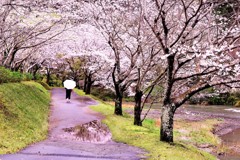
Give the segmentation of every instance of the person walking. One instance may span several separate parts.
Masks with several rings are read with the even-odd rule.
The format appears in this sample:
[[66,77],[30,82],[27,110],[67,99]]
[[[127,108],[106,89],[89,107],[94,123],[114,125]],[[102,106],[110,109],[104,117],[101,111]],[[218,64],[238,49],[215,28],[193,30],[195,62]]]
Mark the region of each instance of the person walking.
[[65,88],[66,90],[66,101],[69,103],[70,102],[72,89],[69,89]]
[[72,80],[65,80],[63,83],[64,86],[66,90],[66,98],[68,104],[70,102],[72,89],[76,87],[76,82]]

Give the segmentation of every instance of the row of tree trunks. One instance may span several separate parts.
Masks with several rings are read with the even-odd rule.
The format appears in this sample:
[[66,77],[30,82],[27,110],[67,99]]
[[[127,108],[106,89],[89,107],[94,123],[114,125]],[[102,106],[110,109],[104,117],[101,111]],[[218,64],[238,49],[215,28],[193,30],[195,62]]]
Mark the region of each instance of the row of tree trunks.
[[96,81],[92,80],[92,74],[85,74],[84,82],[84,86],[83,91],[86,93],[84,94],[88,94],[87,95],[91,93],[92,84]]

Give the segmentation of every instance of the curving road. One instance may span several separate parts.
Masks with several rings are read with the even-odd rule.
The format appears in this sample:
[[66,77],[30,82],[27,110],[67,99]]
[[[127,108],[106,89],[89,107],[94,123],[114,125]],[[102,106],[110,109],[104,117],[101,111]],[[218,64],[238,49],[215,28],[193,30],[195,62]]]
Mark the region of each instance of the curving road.
[[72,93],[72,98],[70,103],[66,103],[65,98],[65,89],[61,88],[56,88],[52,90],[51,109],[49,135],[46,140],[30,146],[15,154],[0,155],[0,160],[114,160],[118,159],[127,160],[131,160],[144,159],[143,155],[144,151],[138,148],[129,146],[128,145],[111,141],[101,144],[82,142],[66,138],[66,134],[62,129],[73,127],[77,125],[89,122],[93,120],[100,120],[102,116],[94,112],[89,109],[88,106],[96,104],[96,102],[89,98],[83,97],[78,96],[76,93]]

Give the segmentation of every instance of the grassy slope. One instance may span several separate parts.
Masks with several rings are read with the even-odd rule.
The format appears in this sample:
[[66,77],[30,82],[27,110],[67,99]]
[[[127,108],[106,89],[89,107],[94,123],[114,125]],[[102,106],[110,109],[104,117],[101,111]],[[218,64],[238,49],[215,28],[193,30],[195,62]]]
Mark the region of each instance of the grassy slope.
[[50,95],[48,91],[43,88],[40,84],[33,82],[23,82],[21,83],[12,83],[4,84],[0,85],[0,154],[9,153],[15,152],[21,149],[27,145],[41,140],[46,138],[48,127],[48,115],[49,109]]
[[[111,105],[100,102],[98,106],[93,106],[92,109],[101,113],[107,117],[102,121],[108,125],[113,135],[114,140],[117,141],[122,142],[142,148],[143,148],[149,152],[149,159],[172,160],[212,160],[216,158],[210,154],[203,151],[198,150],[194,145],[209,143],[213,145],[218,145],[219,141],[211,132],[212,129],[215,124],[218,123],[216,120],[209,120],[202,122],[188,122],[180,121],[175,124],[175,132],[174,130],[175,144],[171,145],[159,141],[159,128],[155,120],[145,120],[142,127],[134,126],[132,117],[128,115],[124,115],[123,117],[113,115],[114,108]],[[85,94],[81,91],[75,90],[80,96]],[[92,98],[96,99],[95,97]]]

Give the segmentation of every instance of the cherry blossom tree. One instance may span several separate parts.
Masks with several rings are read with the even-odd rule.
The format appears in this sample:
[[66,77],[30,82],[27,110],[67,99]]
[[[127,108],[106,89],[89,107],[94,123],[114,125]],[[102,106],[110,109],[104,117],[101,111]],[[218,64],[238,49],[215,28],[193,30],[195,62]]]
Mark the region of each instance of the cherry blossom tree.
[[59,41],[50,45],[53,47],[47,47],[46,49],[53,54],[58,53],[64,55],[60,58],[64,63],[64,61],[68,64],[66,68],[68,71],[70,76],[77,82],[81,79],[85,79],[85,88],[86,94],[90,94],[91,87],[94,82],[100,83],[104,85],[108,84],[109,70],[112,65],[108,55],[110,55],[111,51],[107,43],[98,30],[94,26],[82,24],[76,27],[72,27],[63,33],[58,37]]
[[[147,99],[151,93],[154,87],[163,76],[155,76],[154,74],[156,67],[160,65],[161,60],[158,53],[161,49],[154,38],[154,36],[147,26],[143,16],[143,9],[141,6],[141,1],[137,1],[133,3],[126,1],[110,1],[107,0],[103,1],[95,1],[90,8],[92,9],[92,13],[96,25],[106,39],[113,52],[115,64],[112,71],[112,78],[116,95],[115,104],[115,114],[122,115],[122,105],[123,93],[127,91],[131,85],[135,90],[134,125],[142,125],[141,112],[142,114],[143,107]],[[142,97],[143,94],[149,94],[144,101]]]
[[[174,0],[170,1],[162,0],[155,0],[154,2],[150,1],[145,1],[145,19],[155,36],[162,49],[160,53],[166,62],[166,68],[167,72],[164,97],[161,116],[161,126],[160,141],[173,142],[173,119],[175,111],[191,97],[195,94],[203,90],[214,86],[225,85],[230,87],[233,85],[239,85],[240,78],[239,76],[239,49],[239,37],[240,33],[239,26],[239,17],[235,16],[232,20],[232,24],[228,26],[220,21],[223,17],[214,13],[215,9],[222,3],[199,0],[179,0],[181,1]],[[238,58],[234,58],[232,54],[229,53],[235,49],[235,54]],[[238,12],[233,13],[237,16]]]
[[[141,125],[142,100],[144,92],[147,96],[162,77],[165,89],[161,116],[161,126],[160,141],[173,142],[173,122],[175,111],[194,95],[208,88],[218,86],[224,86],[230,88],[239,86],[240,77],[239,72],[240,68],[239,61],[240,34],[239,17],[239,1],[227,0],[147,0],[137,1],[121,0],[117,1],[107,0],[83,1],[74,0],[66,1],[61,0],[55,1],[46,1],[42,0],[36,1],[9,0],[0,11],[1,25],[0,36],[1,58],[3,65],[12,66],[16,53],[29,48],[34,48],[40,44],[45,44],[46,40],[55,38],[56,30],[54,20],[48,26],[41,20],[31,26],[26,27],[22,22],[14,11],[14,7],[23,8],[21,11],[35,13],[32,15],[37,16],[42,11],[53,14],[57,17],[60,16],[64,20],[58,23],[68,23],[77,27],[72,37],[59,47],[68,57],[85,57],[85,64],[84,68],[86,77],[91,77],[88,81],[89,87],[95,80],[99,79],[107,81],[109,74],[112,76],[113,87],[116,95],[115,106],[115,114],[122,115],[122,102],[123,94],[131,85],[135,85],[135,125]],[[44,62],[48,69],[55,65],[50,64],[51,58]],[[13,17],[18,17],[18,21],[9,21]],[[40,17],[48,17],[49,14],[42,13]],[[29,20],[29,17],[25,17],[24,20]],[[55,49],[50,52],[57,52]],[[66,33],[70,35],[71,31]],[[111,69],[110,73],[107,69]],[[25,52],[30,53],[29,50]]]
[[109,73],[110,70],[109,65],[110,65],[108,60],[104,59],[101,55],[97,54],[92,54],[90,55],[84,55],[82,56],[83,62],[84,81],[84,91],[86,94],[90,94],[91,90],[91,88],[94,82],[103,85],[104,87],[107,81],[108,83]]
[[[106,0],[104,1],[95,1],[92,5],[92,15],[95,21],[95,24],[102,33],[112,50],[114,58],[114,66],[112,70],[112,78],[114,86],[116,98],[115,101],[115,109],[114,113],[117,115],[122,115],[122,104],[123,94],[129,87],[133,82],[137,80],[135,75],[137,74],[136,70],[136,66],[137,58],[140,53],[140,47],[139,43],[140,38],[139,29],[139,22],[136,20],[139,20],[140,13],[136,3],[131,4],[127,2],[119,1],[110,1]],[[137,23],[137,25],[134,24]]]
[[12,0],[5,0],[1,2],[1,15],[0,13],[1,21],[0,41],[1,53],[1,65],[11,69],[16,70],[19,66],[21,64],[29,58],[35,52],[42,46],[47,44],[56,37],[64,31],[65,29],[64,25],[60,26],[59,25],[62,17],[54,16],[48,13],[38,12],[31,10],[26,6],[22,4]]

